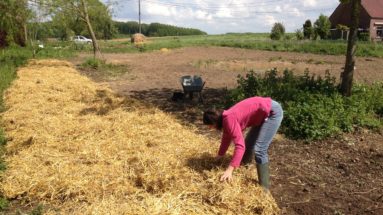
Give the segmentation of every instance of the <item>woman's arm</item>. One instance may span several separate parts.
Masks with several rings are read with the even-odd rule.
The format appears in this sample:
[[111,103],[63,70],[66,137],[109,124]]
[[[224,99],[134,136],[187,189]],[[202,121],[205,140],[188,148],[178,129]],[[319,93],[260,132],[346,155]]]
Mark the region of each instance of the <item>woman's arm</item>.
[[220,147],[218,151],[218,156],[222,156],[225,155],[226,151],[227,151],[231,141],[231,135],[224,130],[223,129],[222,140],[221,138],[221,143]]
[[231,166],[236,168],[239,167],[244,153],[245,151],[245,145],[241,127],[240,126],[237,122],[233,127],[232,132],[232,137],[235,147],[234,152],[231,163],[230,164]]
[[[232,174],[235,168],[239,167],[241,161],[245,150],[245,146],[241,128],[239,124],[236,119],[232,119],[228,117],[224,122],[224,130],[225,128],[222,139],[223,140],[221,144],[220,151],[226,152],[227,149],[232,138],[235,145],[235,148],[232,160],[230,164],[220,179],[222,181],[229,180],[229,182],[232,178]],[[229,142],[224,142],[225,138],[228,138]],[[226,143],[226,145],[223,144]]]

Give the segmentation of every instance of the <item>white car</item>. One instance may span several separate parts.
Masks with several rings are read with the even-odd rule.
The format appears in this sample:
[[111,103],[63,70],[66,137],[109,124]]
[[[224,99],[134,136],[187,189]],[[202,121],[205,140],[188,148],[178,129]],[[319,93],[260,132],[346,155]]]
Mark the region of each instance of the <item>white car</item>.
[[87,38],[83,36],[74,36],[73,39],[74,42],[80,44],[81,44],[88,43],[86,44],[92,43],[92,40]]

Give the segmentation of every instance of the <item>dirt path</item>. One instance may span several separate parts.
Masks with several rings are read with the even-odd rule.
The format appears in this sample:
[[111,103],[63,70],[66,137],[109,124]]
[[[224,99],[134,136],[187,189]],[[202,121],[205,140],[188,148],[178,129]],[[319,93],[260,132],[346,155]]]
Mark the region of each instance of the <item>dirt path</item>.
[[[181,122],[194,124],[199,128],[199,132],[214,138],[219,138],[219,134],[206,132],[201,124],[201,114],[204,109],[212,106],[223,99],[227,89],[236,86],[236,78],[238,74],[244,75],[250,69],[260,72],[275,67],[281,70],[288,68],[302,74],[307,67],[312,72],[323,75],[326,70],[338,78],[344,63],[344,56],[331,56],[247,50],[231,48],[209,47],[196,47],[172,50],[168,52],[156,52],[140,54],[104,54],[108,62],[118,64],[125,64],[130,68],[129,72],[119,79],[107,82],[114,91],[122,95],[128,95],[152,104],[165,111],[178,117]],[[284,214],[383,214],[383,135],[371,133],[367,131],[361,131],[357,134],[345,136],[323,142],[307,144],[279,138],[273,143],[270,150],[271,166],[272,193]],[[179,79],[182,75],[201,75],[207,83],[204,92],[205,103],[201,104],[196,101],[172,102],[169,99],[174,91],[181,90]],[[354,77],[357,82],[383,81],[383,59],[375,58],[358,58],[356,72]],[[83,55],[73,61],[77,64],[87,56]]]
[[[129,65],[131,72],[121,79],[110,83],[112,87],[120,91],[128,93],[135,90],[145,90],[155,88],[172,88],[179,89],[179,77],[183,75],[201,75],[207,82],[207,87],[215,88],[226,87],[233,87],[236,82],[236,78],[238,74],[244,74],[251,69],[261,72],[271,68],[277,68],[281,71],[286,68],[292,69],[302,74],[307,67],[313,73],[323,75],[327,69],[334,77],[338,77],[344,65],[344,56],[334,56],[294,53],[262,51],[247,50],[235,48],[209,47],[192,47],[190,48],[175,49],[167,52],[158,51],[149,53],[137,54],[104,54],[108,62],[112,63]],[[358,82],[369,82],[375,80],[383,81],[383,59],[377,58],[358,58],[355,79]],[[84,56],[77,58],[75,62],[81,62]]]

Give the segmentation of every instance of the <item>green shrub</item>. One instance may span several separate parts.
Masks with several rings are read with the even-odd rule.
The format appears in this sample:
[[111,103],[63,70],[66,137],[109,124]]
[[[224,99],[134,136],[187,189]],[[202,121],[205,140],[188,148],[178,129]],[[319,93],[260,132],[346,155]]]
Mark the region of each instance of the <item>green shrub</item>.
[[296,39],[299,40],[303,40],[304,39],[304,35],[302,31],[303,30],[297,29],[295,32]]
[[320,14],[319,18],[315,21],[314,26],[315,37],[316,36],[318,36],[322,39],[327,39],[327,38],[330,34],[331,23],[328,17],[322,14]]
[[43,206],[40,204],[38,206],[33,209],[30,213],[30,215],[40,215],[44,214]]
[[128,65],[119,65],[107,63],[103,60],[96,59],[92,58],[87,58],[84,63],[82,63],[80,68],[86,71],[91,70],[91,75],[99,80],[111,80],[124,74],[130,71],[128,70],[130,69]]
[[282,23],[275,23],[273,27],[272,28],[271,32],[270,37],[272,40],[279,40],[284,36],[285,32],[285,28]]
[[9,205],[9,203],[7,199],[3,197],[0,197],[0,211],[7,209]]
[[98,59],[94,58],[88,58],[82,65],[82,67],[92,68],[94,69],[98,69],[104,62]]
[[296,139],[302,138],[307,139],[320,139],[338,133],[341,129],[337,125],[337,119],[334,115],[334,111],[327,111],[331,108],[332,109],[338,109],[342,106],[339,97],[327,97],[320,94],[312,94],[309,93],[305,94],[301,94],[296,101],[287,102],[285,106],[285,114],[284,125],[283,130],[287,136]]
[[308,19],[308,21],[307,19],[303,25],[303,34],[305,39],[309,39],[312,38],[314,31],[311,21],[311,20]]
[[370,36],[369,32],[362,32],[358,34],[358,39],[361,41],[370,41]]
[[307,70],[304,75],[298,76],[294,75],[292,71],[286,69],[281,76],[276,69],[272,69],[263,76],[251,71],[244,76],[238,76],[238,86],[229,92],[227,103],[228,107],[243,99],[254,96],[268,96],[281,103],[285,112],[281,130],[287,136],[294,139],[298,139],[317,140],[333,136],[341,132],[350,132],[359,127],[365,127],[371,129],[376,129],[382,127],[383,97],[383,84],[379,83],[370,86],[362,85],[355,85],[353,89],[353,95],[350,97],[343,97],[338,91],[339,87],[334,78],[327,73],[324,77],[318,77],[314,75],[310,75]]
[[6,140],[3,129],[1,127],[0,130],[0,146],[2,146],[6,144]]

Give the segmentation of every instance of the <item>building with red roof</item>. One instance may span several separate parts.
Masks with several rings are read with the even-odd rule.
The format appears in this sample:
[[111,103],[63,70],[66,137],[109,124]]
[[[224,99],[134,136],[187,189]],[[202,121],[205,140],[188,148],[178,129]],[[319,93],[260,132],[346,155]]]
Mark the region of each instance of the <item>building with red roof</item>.
[[[359,30],[361,32],[369,32],[369,37],[370,35],[371,40],[378,41],[383,41],[383,0],[362,0],[361,3],[362,6],[360,11]],[[332,29],[333,31],[337,29],[339,30],[340,25],[351,27],[351,4],[349,3],[347,4],[340,4],[335,10],[329,18],[332,25]],[[332,33],[334,37],[334,32],[332,32]]]

